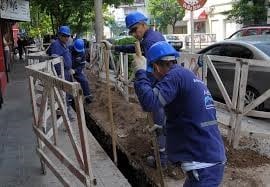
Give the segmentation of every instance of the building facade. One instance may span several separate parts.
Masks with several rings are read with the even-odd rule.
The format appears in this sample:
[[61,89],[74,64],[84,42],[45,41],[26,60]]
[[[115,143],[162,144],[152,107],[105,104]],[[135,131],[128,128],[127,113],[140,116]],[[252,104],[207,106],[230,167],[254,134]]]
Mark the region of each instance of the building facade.
[[[30,17],[29,0],[1,0],[0,9],[0,106],[3,95],[5,95],[5,91],[8,80],[8,72],[11,70],[7,67],[10,67],[10,63],[12,63],[13,55],[12,56],[14,39],[15,38],[17,37],[18,28],[15,24],[19,21],[30,21]],[[9,52],[7,52],[7,47],[5,50],[4,45],[4,41],[3,37],[5,36],[8,41],[9,45]]]
[[[207,33],[216,34],[216,40],[219,41],[223,40],[229,36],[241,27],[242,25],[234,23],[234,22],[227,20],[227,16],[223,13],[230,10],[231,10],[234,1],[232,0],[217,0],[219,1],[213,0],[208,0],[204,6],[204,7],[200,9],[193,12],[194,24],[194,33]],[[185,17],[182,20],[186,22],[187,30],[187,34],[190,34],[191,32],[190,15],[190,11],[186,11]],[[184,25],[183,24],[178,26],[180,27]]]

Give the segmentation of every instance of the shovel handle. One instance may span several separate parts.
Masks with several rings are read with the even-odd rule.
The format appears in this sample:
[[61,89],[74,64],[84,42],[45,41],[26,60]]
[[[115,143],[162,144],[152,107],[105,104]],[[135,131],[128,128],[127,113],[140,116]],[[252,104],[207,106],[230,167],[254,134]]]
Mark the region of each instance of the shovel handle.
[[135,43],[135,51],[137,56],[142,56],[142,53],[140,45],[140,41],[137,40]]

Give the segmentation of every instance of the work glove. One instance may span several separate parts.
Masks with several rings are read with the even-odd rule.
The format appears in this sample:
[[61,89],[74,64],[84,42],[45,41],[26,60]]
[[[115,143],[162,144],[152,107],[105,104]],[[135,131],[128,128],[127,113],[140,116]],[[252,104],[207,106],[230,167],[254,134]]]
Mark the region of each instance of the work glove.
[[69,72],[71,75],[75,74],[75,70],[74,69],[70,69]]
[[148,129],[150,133],[151,133],[155,132],[157,136],[161,135],[163,132],[163,127],[159,125],[155,124],[154,123],[154,127],[153,125],[152,127]]
[[105,40],[100,41],[105,44],[106,47],[109,51],[111,49],[113,45],[109,42],[109,41]]
[[135,62],[135,71],[142,70],[146,70],[146,58],[142,56],[135,55],[134,64]]

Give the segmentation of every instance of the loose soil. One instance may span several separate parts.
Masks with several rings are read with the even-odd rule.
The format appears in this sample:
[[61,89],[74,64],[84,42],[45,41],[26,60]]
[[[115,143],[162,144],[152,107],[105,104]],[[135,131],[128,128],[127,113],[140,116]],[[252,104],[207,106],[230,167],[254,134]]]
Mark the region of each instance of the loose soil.
[[[151,137],[147,130],[147,126],[148,126],[146,113],[142,111],[141,106],[137,103],[127,103],[117,90],[111,87],[114,122],[116,126],[117,144],[128,157],[130,162],[136,163],[136,167],[142,168],[152,181],[158,181],[156,170],[149,167],[145,164],[146,158],[149,155],[153,155],[153,150],[151,144]],[[255,152],[249,149],[242,149],[236,150],[232,148],[224,138],[228,162],[225,171],[223,186],[270,186],[270,159]],[[91,87],[94,97],[94,101],[88,106],[86,106],[86,112],[90,113],[97,123],[106,133],[110,134],[110,128],[108,108],[108,98],[106,86],[105,84],[96,80],[99,78],[89,75],[89,80],[91,80]],[[176,177],[180,179],[184,179],[184,175],[178,174]],[[165,172],[166,177],[172,173],[169,172]],[[176,184],[182,184],[180,182]]]

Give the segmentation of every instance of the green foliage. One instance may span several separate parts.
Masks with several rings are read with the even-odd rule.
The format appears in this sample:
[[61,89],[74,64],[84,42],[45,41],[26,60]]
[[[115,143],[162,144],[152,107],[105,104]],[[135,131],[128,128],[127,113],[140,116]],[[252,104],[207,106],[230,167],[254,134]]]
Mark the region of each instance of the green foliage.
[[[71,28],[73,33],[83,34],[83,33],[88,31],[93,30],[94,14],[94,0],[54,0],[50,1],[38,0],[31,0],[30,3],[35,6],[40,8],[40,9],[47,13],[47,15],[52,17],[51,21],[54,32],[56,33],[57,29],[62,25],[69,25]],[[113,5],[117,6],[121,3],[132,3],[134,0],[103,0],[104,9],[106,9],[107,5]]]
[[124,45],[133,44],[137,41],[136,40],[135,38],[131,36],[126,36],[128,37],[124,37],[117,40],[115,42],[116,45]]
[[[118,39],[113,42],[116,45],[122,45],[135,44],[136,40],[135,38],[131,36],[126,36],[128,37],[125,37]],[[132,73],[134,68],[132,68],[132,63],[134,59],[133,56],[129,55],[128,58],[129,68],[128,73],[130,77]],[[115,61],[118,62],[119,60],[119,54],[116,54],[115,52]]]
[[149,2],[148,9],[150,13],[159,25],[162,28],[166,28],[168,24],[169,25],[173,26],[173,30],[175,30],[175,26],[176,22],[182,20],[184,16],[185,12],[185,10],[178,4],[176,0],[165,0],[167,1],[161,0],[149,0]]
[[[254,1],[246,0],[238,0],[240,1],[236,1],[233,5],[232,10],[224,13],[226,15],[228,15],[228,20],[234,21],[237,23],[246,25],[251,24],[261,24],[266,22],[267,13],[267,9],[266,9],[264,0],[252,0]],[[252,2],[253,5],[249,5],[251,4],[248,2]]]
[[30,5],[31,18],[31,22],[21,22],[20,24],[20,28],[26,30],[28,36],[31,37],[41,37],[47,34],[53,34],[53,33],[51,25],[50,16],[49,16],[44,12],[42,12],[38,6],[32,5],[31,7]]
[[115,36],[119,36],[121,32],[122,33],[125,29],[126,31],[126,27],[124,26],[119,25],[115,20],[115,19],[112,15],[111,16],[107,10],[104,15],[105,25],[108,26],[111,30],[113,35]]

